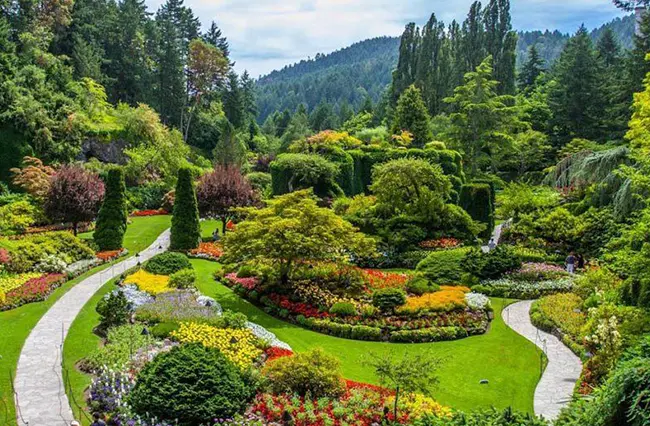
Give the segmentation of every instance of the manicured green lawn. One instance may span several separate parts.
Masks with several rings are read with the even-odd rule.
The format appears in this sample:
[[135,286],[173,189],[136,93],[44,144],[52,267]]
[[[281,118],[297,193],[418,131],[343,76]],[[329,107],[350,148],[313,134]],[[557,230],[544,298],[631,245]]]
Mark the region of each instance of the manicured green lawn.
[[221,235],[221,221],[212,219],[207,219],[200,222],[201,226],[201,237],[204,239],[211,239],[216,228],[218,230]]
[[[226,308],[245,313],[250,320],[267,328],[298,351],[304,351],[318,346],[340,359],[345,377],[353,380],[377,383],[374,374],[363,362],[368,353],[396,352],[396,354],[426,352],[443,359],[439,373],[440,382],[433,390],[434,397],[441,403],[463,410],[470,410],[494,406],[502,408],[509,406],[532,413],[534,390],[541,374],[542,354],[535,346],[506,326],[500,316],[501,311],[510,301],[503,299],[492,299],[496,317],[488,334],[455,341],[426,344],[397,344],[355,341],[337,338],[310,331],[271,317],[214,280],[213,275],[221,266],[217,263],[201,260],[191,260],[198,274],[197,284],[201,293],[215,298]],[[100,339],[92,333],[99,320],[94,308],[100,299],[115,287],[112,282],[104,286],[86,305],[72,324],[64,346],[64,364],[69,376],[67,393],[71,400],[83,401],[84,391],[90,383],[90,377],[76,370],[75,364],[100,345]],[[489,379],[489,384],[480,386],[481,379]]]
[[[16,309],[0,313],[0,424],[16,424],[14,400],[12,392],[11,379],[15,372],[20,352],[24,343],[32,329],[51,306],[71,288],[86,277],[110,265],[103,265],[67,283],[55,291],[46,301],[25,305]],[[163,230],[169,227],[170,216],[134,217],[125,237],[125,246],[132,255],[149,246]]]

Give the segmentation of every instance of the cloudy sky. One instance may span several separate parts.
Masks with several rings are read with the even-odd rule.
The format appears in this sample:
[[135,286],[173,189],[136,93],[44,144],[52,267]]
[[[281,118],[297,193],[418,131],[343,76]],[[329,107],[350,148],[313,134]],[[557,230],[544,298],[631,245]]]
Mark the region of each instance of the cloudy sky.
[[[229,39],[233,58],[239,71],[246,69],[255,77],[319,53],[328,53],[364,39],[385,35],[398,36],[408,22],[424,23],[432,12],[446,22],[456,19],[462,22],[473,0],[185,0],[185,4],[192,8],[205,28],[214,19]],[[617,16],[624,16],[612,5],[611,0],[511,0],[514,29],[558,29],[564,32],[573,32],[583,23],[589,28],[597,27]],[[155,10],[163,0],[148,0],[149,6]]]

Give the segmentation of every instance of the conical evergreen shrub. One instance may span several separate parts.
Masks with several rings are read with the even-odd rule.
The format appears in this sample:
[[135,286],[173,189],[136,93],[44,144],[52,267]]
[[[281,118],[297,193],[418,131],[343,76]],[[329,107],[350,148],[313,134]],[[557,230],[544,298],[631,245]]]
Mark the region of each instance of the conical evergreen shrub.
[[96,229],[94,233],[94,240],[101,251],[121,249],[123,245],[124,235],[126,231],[128,214],[127,209],[126,190],[124,176],[122,169],[118,168],[114,168],[109,170],[105,185],[105,195],[103,203],[100,209],[96,223]]
[[198,210],[196,193],[192,178],[192,174],[190,168],[184,168],[179,170],[177,183],[175,193],[175,198],[171,228],[171,233],[170,250],[190,250],[198,247],[201,238],[200,231],[199,214]]

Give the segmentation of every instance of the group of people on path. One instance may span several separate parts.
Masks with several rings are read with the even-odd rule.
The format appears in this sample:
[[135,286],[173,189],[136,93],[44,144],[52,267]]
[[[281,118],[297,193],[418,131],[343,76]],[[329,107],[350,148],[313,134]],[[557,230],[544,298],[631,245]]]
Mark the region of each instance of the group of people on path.
[[576,254],[572,251],[566,259],[565,263],[567,272],[571,274],[574,274],[576,270],[584,269],[585,265],[585,261],[584,257],[580,254]]

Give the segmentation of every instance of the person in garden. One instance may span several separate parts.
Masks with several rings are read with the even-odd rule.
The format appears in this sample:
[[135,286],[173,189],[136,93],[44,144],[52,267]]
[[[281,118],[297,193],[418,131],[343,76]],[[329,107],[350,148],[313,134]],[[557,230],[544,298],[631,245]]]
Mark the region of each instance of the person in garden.
[[585,267],[585,259],[583,255],[582,254],[578,254],[577,257],[577,269],[579,270],[583,270]]
[[573,274],[575,271],[576,257],[572,251],[567,258],[566,261],[566,268],[568,273]]
[[490,252],[496,248],[496,243],[494,239],[495,238],[491,238],[488,244],[488,248]]
[[93,420],[94,420],[91,426],[106,426],[106,422],[102,419],[102,415],[100,413],[96,412],[93,415]]

